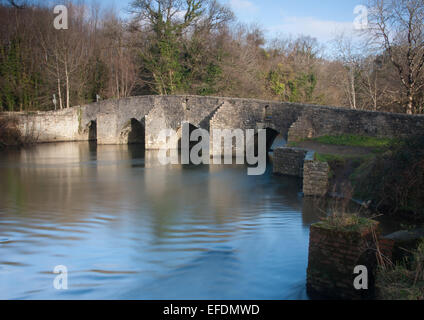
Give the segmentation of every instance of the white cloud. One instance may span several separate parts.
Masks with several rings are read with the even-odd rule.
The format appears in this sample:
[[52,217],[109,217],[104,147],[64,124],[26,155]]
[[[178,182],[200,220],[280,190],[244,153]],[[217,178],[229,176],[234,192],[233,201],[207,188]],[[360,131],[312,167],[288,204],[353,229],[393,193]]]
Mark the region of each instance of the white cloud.
[[238,12],[244,12],[251,13],[256,12],[260,9],[250,1],[246,0],[230,0],[229,3],[232,9],[233,9]]
[[329,20],[322,20],[311,17],[305,17],[287,16],[282,18],[282,24],[269,27],[268,30],[273,34],[278,34],[278,33],[295,36],[300,34],[307,35],[317,38],[320,42],[327,42],[332,40],[336,35],[341,33],[350,34],[354,34],[354,27],[353,22],[341,22]]

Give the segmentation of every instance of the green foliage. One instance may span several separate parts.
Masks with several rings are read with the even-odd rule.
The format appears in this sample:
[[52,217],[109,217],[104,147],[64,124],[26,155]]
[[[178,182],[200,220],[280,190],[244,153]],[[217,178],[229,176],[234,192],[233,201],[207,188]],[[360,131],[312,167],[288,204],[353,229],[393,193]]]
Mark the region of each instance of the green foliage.
[[393,142],[384,153],[378,154],[375,157],[368,160],[357,169],[352,177],[356,196],[360,198],[373,200],[376,208],[390,214],[397,214],[406,216],[413,219],[424,220],[424,136],[419,136],[404,140]]
[[9,43],[0,47],[0,101],[6,111],[21,111],[26,110],[30,107],[33,108],[37,108],[38,106],[37,102],[39,97],[39,88],[42,83],[40,73],[27,70],[27,65],[21,43],[22,42],[19,38],[15,38]]
[[206,96],[209,95],[213,95],[217,93],[216,86],[217,82],[220,78],[222,74],[222,68],[218,65],[212,62],[207,66],[206,76],[204,81],[204,85],[199,89],[198,94]]
[[[402,105],[407,105],[406,96],[403,84],[393,79],[397,72],[385,53],[361,58],[353,68],[342,59],[328,60],[322,57],[317,40],[303,35],[296,39],[279,39],[266,43],[262,29],[238,25],[236,30],[231,30],[233,15],[230,9],[220,5],[220,1],[198,0],[169,1],[165,0],[132,0],[130,6],[134,14],[126,19],[112,13],[98,16],[93,9],[90,15],[83,4],[74,3],[69,16],[73,26],[69,32],[55,32],[49,22],[55,16],[48,7],[41,4],[33,4],[20,11],[0,3],[0,12],[4,27],[0,49],[0,109],[8,111],[53,109],[52,94],[58,99],[60,89],[62,103],[69,92],[70,105],[92,102],[98,93],[105,99],[126,95],[155,94],[185,94],[216,95],[265,99],[276,99],[292,102],[351,106],[353,98],[348,86],[354,81],[356,108],[404,112]],[[424,91],[416,89],[413,100],[416,112],[424,112]],[[417,81],[417,89],[423,81],[422,74]],[[387,96],[386,92],[400,92]]]
[[342,155],[329,154],[315,153],[314,158],[316,161],[323,162],[328,162],[328,163],[333,162],[344,163],[348,157],[349,158],[351,157]]
[[316,75],[312,71],[308,73],[296,73],[289,70],[288,67],[281,64],[279,64],[275,70],[271,70],[268,75],[268,84],[273,94],[280,97],[281,100],[287,100],[291,102],[313,102],[314,98],[313,94],[317,83]]
[[270,87],[274,95],[281,96],[279,97],[284,98],[286,93],[286,86],[283,75],[280,72],[272,70],[269,74],[268,80],[270,84]]
[[132,3],[133,8],[147,17],[153,31],[149,37],[149,46],[147,51],[141,50],[140,52],[142,67],[147,73],[147,77],[151,79],[153,91],[158,94],[174,94],[180,92],[185,92],[191,86],[192,74],[193,73],[191,59],[198,54],[196,48],[192,53],[190,50],[196,47],[196,36],[193,37],[192,46],[185,46],[183,34],[190,28],[191,24],[204,14],[207,2],[200,0],[196,1],[188,0],[179,3],[181,11],[185,11],[184,19],[181,20],[172,18],[176,13],[177,8],[167,1],[158,1],[156,5],[147,1],[137,0]]
[[167,38],[156,39],[154,43],[150,48],[147,54],[141,53],[142,62],[146,70],[151,74],[154,81],[154,91],[159,94],[173,94],[182,86],[183,74],[183,69],[179,59],[180,55],[180,49],[177,41],[175,37],[173,37],[169,30],[164,30],[165,34]]
[[107,66],[98,56],[89,63],[90,67],[89,76],[88,74],[89,79],[87,88],[83,88],[85,89],[84,100],[92,101],[96,101],[96,95],[102,93],[106,88],[108,80],[109,75]]
[[291,93],[289,97],[289,102],[311,102],[313,99],[313,93],[316,86],[317,82],[316,76],[312,73],[304,74],[306,73],[302,73],[297,75],[295,79],[288,81],[288,85],[290,89]]

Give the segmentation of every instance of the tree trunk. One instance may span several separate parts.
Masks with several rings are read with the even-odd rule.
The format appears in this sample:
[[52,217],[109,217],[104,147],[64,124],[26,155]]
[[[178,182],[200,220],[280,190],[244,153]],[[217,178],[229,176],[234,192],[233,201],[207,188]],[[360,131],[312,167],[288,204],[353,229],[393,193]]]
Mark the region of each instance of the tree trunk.
[[69,108],[70,106],[70,91],[69,78],[68,69],[67,60],[65,57],[65,68],[66,86],[66,108]]
[[411,93],[409,91],[408,94],[408,101],[406,113],[410,115],[414,114],[413,113],[413,97]]
[[352,104],[353,109],[357,109],[356,101],[356,97],[355,82],[355,75],[352,67],[351,76],[351,84],[352,96],[352,100],[353,106]]
[[62,97],[61,92],[61,84],[60,77],[59,66],[57,60],[56,61],[56,67],[57,79],[58,93],[58,97],[59,101],[60,109],[63,109]]
[[59,101],[60,109],[63,109],[62,99],[61,92],[61,85],[59,77],[57,80],[58,90],[58,97]]

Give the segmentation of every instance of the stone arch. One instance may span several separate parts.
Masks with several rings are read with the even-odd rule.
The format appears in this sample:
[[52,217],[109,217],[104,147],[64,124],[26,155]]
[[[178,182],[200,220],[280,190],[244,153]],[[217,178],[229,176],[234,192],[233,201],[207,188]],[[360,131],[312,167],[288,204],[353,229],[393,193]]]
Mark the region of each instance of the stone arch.
[[[179,150],[181,150],[182,146],[181,145],[182,135],[183,125],[186,123],[189,125],[189,137],[193,131],[197,129],[199,129],[199,127],[189,122],[184,122],[177,128],[177,137],[178,141],[177,148]],[[190,142],[189,148],[191,149],[197,142]]]
[[96,141],[97,139],[97,122],[94,120],[93,120],[89,122],[88,127],[88,140],[91,141]]
[[[274,125],[270,124],[270,125],[259,127],[258,130],[266,130],[266,151],[267,153],[271,151],[272,149],[273,144],[277,137],[281,137],[284,139],[282,134],[281,134],[279,130],[276,129]],[[255,152],[256,153],[258,149],[258,132],[256,132],[254,136]]]
[[85,126],[84,124],[83,130],[79,130],[79,133],[87,139],[87,141],[96,141],[97,139],[97,121],[95,120],[90,120]]
[[271,149],[275,140],[280,134],[280,132],[272,128],[267,127],[266,129],[265,127],[266,133],[266,149],[268,153]]
[[120,132],[119,135],[119,139],[121,144],[145,144],[145,118],[141,119],[140,121],[134,118],[131,118],[124,126]]

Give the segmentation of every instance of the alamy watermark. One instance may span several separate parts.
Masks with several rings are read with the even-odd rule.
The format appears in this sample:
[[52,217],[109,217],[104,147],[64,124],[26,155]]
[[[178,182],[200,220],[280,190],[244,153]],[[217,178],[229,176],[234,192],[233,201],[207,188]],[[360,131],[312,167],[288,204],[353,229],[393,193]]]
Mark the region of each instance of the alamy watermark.
[[366,6],[362,5],[358,5],[354,8],[353,12],[356,16],[353,23],[354,29],[360,31],[360,30],[364,30],[368,28],[368,9]]
[[[245,130],[237,129],[211,129],[212,138],[207,130],[198,128],[194,130],[190,131],[190,123],[184,122],[181,129],[178,132],[172,129],[166,129],[161,131],[158,138],[160,149],[158,155],[159,162],[163,165],[176,164],[181,164],[185,165],[190,164],[198,165],[205,164],[222,164],[223,159],[225,164],[232,165],[234,161],[238,164],[247,164],[254,167],[248,167],[248,175],[262,175],[266,172],[267,152],[266,129],[249,129]],[[181,150],[181,158],[179,155],[179,150]]]
[[59,265],[55,267],[53,272],[56,274],[58,274],[54,279],[53,283],[53,287],[57,290],[67,290],[68,288],[68,270],[66,266],[62,265]]
[[53,10],[54,14],[58,15],[54,18],[53,25],[56,30],[67,30],[68,28],[68,8],[64,5],[56,5]]
[[359,265],[355,267],[353,273],[359,275],[355,277],[353,285],[356,290],[368,290],[368,271],[367,267],[362,265]]

